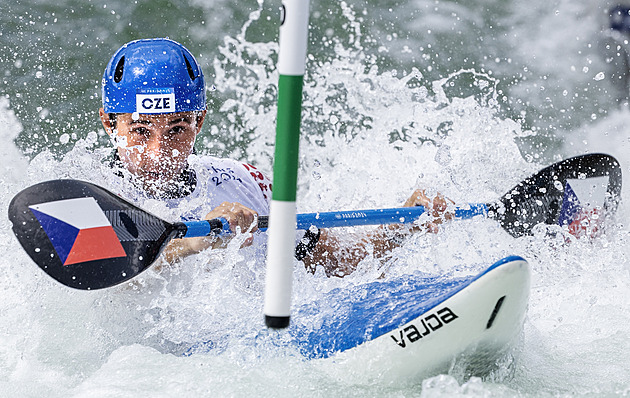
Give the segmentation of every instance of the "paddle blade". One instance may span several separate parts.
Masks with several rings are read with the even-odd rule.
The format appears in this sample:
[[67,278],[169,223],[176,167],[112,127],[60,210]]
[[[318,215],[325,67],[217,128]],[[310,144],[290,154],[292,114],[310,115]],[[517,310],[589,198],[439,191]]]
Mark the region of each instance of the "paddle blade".
[[108,287],[121,283],[133,277],[149,267],[175,232],[172,225],[140,209],[108,191],[93,184],[74,180],[53,180],[32,186],[18,193],[11,202],[9,208],[9,218],[13,225],[13,231],[23,248],[37,265],[49,275],[64,285],[77,289],[90,290]]
[[620,200],[622,180],[621,166],[614,157],[604,154],[588,154],[567,159],[549,166],[520,183],[501,198],[499,203],[490,206],[490,210],[508,232],[515,237],[531,234],[533,226],[541,223],[566,226],[573,235],[580,236],[586,234],[594,235],[607,215],[614,213]]

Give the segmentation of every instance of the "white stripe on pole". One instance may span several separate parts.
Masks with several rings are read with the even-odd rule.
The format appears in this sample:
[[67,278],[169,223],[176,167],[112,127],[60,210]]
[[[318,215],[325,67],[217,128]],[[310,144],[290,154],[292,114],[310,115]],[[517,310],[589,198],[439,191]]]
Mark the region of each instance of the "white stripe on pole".
[[[296,233],[296,203],[272,200],[269,219],[268,264],[266,273],[265,300],[264,312],[266,316],[281,317],[290,317],[290,310],[294,254],[294,245]],[[274,264],[288,265],[288,267],[270,266]]]
[[290,76],[303,76],[305,71],[305,63],[307,50],[309,7],[309,0],[283,0],[283,7],[282,24],[280,28],[279,39],[279,52],[278,69],[280,74]]

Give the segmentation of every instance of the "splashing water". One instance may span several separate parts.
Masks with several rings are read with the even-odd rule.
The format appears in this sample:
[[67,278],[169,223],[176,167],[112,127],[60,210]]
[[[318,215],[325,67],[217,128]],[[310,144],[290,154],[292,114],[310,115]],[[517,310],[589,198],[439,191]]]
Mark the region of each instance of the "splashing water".
[[[294,274],[294,305],[313,302],[325,292],[373,281],[385,270],[387,278],[418,270],[437,276],[447,271],[470,274],[509,254],[523,255],[532,265],[533,279],[529,312],[521,343],[495,374],[483,379],[462,379],[455,367],[451,373],[424,380],[361,380],[360,369],[339,371],[334,362],[305,361],[283,336],[264,330],[262,320],[264,246],[239,250],[237,240],[221,251],[202,253],[173,266],[150,269],[126,285],[102,291],[72,291],[52,281],[32,263],[13,237],[8,219],[0,218],[3,256],[0,279],[3,292],[0,307],[0,390],[9,396],[171,396],[184,393],[193,396],[305,396],[329,394],[336,396],[533,396],[627,394],[630,383],[630,302],[629,233],[626,223],[628,208],[623,203],[614,224],[601,239],[589,242],[557,234],[557,241],[541,227],[533,236],[513,239],[491,220],[454,221],[435,235],[419,234],[394,251],[385,264],[367,257],[355,273],[344,279],[327,279],[320,269],[313,277],[297,262]],[[499,81],[489,73],[467,67],[438,79],[428,78],[416,67],[405,73],[383,69],[365,49],[371,39],[361,30],[360,17],[344,1],[338,5],[349,40],[327,35],[328,57],[310,57],[305,86],[298,199],[299,212],[399,206],[415,188],[424,187],[431,193],[440,192],[459,203],[493,201],[517,183],[543,166],[522,158],[520,141],[537,135],[502,114]],[[215,88],[230,99],[222,104],[202,141],[208,151],[247,160],[271,176],[277,89],[277,45],[272,42],[252,42],[247,33],[261,17],[261,4],[239,33],[225,39],[213,63]],[[112,188],[116,183],[106,160],[112,149],[99,146],[101,132],[86,132],[60,160],[46,149],[28,162],[12,144],[3,148],[6,167],[2,174],[2,212],[17,191],[40,181],[57,178],[78,178]],[[0,100],[0,131],[17,133],[23,129],[6,100]],[[628,112],[620,111],[582,136],[620,131]],[[179,215],[156,200],[144,200],[140,206],[170,220]],[[629,173],[627,140],[615,145],[616,135],[609,148]],[[208,353],[184,357],[179,354],[200,341],[211,347]],[[595,148],[589,144],[568,144],[567,154]],[[363,230],[344,231],[347,240]]]

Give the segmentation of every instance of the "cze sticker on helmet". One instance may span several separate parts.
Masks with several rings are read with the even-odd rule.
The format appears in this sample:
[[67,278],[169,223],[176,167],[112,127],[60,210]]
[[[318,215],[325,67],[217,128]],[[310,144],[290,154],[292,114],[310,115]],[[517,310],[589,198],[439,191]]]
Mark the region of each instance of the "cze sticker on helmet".
[[136,97],[136,111],[141,114],[162,113],[175,112],[175,94],[173,88],[156,88],[152,89],[146,89],[138,90]]

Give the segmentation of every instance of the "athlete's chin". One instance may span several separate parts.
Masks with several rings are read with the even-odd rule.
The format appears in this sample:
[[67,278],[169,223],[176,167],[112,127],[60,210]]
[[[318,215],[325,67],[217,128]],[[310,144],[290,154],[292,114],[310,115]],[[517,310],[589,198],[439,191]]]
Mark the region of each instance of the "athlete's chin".
[[143,171],[143,172],[136,175],[141,182],[147,190],[152,191],[165,189],[170,184],[171,184],[175,176],[171,173],[163,172]]

